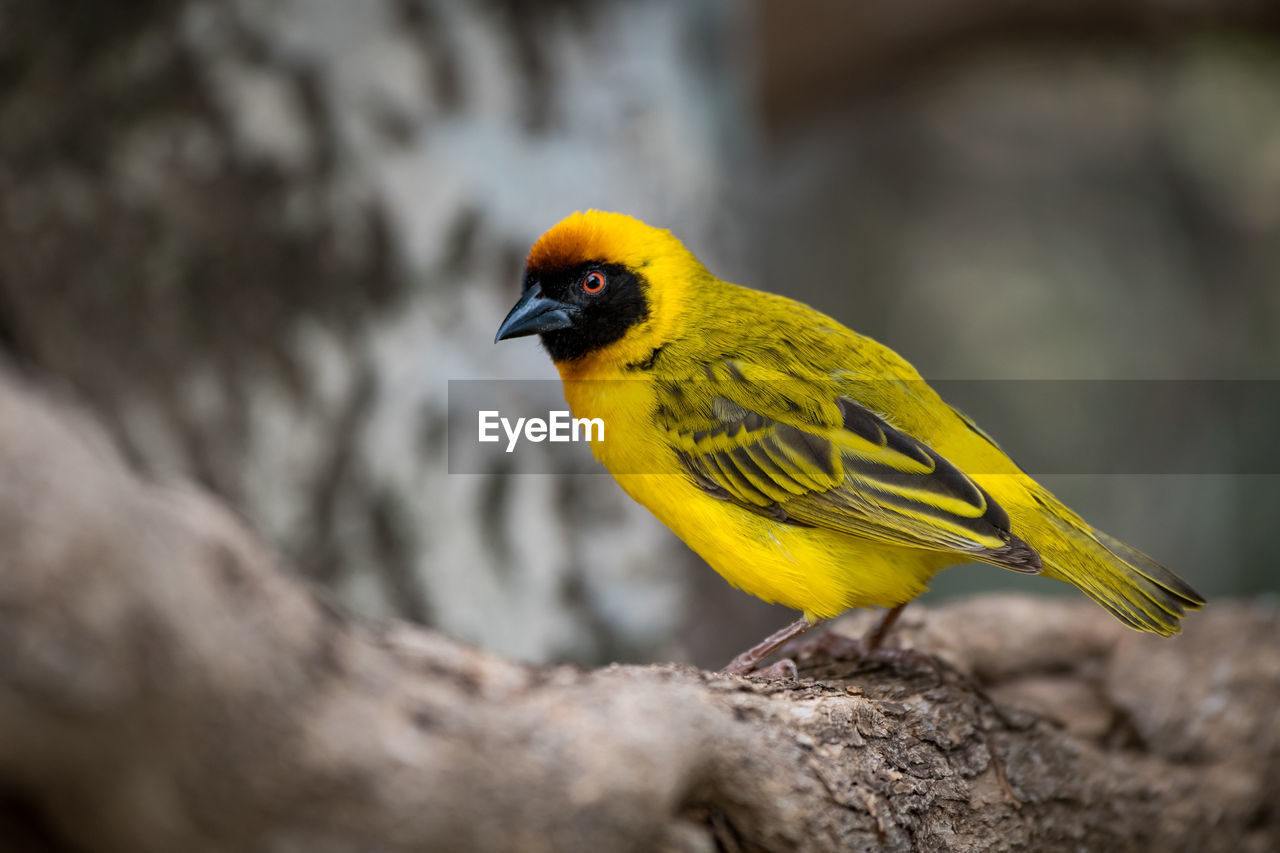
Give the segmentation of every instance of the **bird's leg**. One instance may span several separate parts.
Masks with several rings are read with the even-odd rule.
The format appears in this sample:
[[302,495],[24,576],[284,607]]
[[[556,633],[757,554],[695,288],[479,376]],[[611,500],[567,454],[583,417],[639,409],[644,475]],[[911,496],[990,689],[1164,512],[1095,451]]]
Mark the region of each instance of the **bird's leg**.
[[879,651],[884,640],[898,619],[906,604],[904,603],[885,612],[873,629],[856,638],[830,632],[795,643],[789,651],[793,657],[804,659],[818,653],[822,653],[839,660],[866,660]]
[[885,637],[895,624],[907,603],[903,603],[887,611],[882,617],[876,626],[861,639],[863,654],[868,654],[880,648]]
[[[721,672],[729,674],[746,675],[754,671],[760,662],[781,646],[811,629],[825,620],[810,621],[804,617],[771,635],[755,646],[736,656]],[[795,666],[793,661],[788,671],[794,676]]]

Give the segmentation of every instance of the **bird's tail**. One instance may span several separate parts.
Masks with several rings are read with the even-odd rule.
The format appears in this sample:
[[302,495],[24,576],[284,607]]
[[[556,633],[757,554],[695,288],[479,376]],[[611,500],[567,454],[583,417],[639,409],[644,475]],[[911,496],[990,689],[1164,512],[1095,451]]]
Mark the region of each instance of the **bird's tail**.
[[1063,542],[1046,542],[1046,547],[1040,548],[1045,576],[1058,578],[1075,585],[1127,625],[1135,629],[1166,636],[1180,632],[1179,620],[1189,611],[1199,609],[1206,603],[1204,598],[1182,579],[1140,551],[1093,528],[1078,518],[1052,516]]

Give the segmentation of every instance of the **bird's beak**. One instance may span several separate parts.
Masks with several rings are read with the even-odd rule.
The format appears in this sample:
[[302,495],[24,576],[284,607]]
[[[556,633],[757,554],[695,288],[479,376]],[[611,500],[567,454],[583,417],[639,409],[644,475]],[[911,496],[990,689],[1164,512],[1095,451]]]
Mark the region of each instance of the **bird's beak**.
[[495,343],[507,339],[556,330],[570,328],[573,324],[573,315],[578,312],[575,307],[544,296],[540,283],[534,285],[526,290],[502,323],[494,339]]

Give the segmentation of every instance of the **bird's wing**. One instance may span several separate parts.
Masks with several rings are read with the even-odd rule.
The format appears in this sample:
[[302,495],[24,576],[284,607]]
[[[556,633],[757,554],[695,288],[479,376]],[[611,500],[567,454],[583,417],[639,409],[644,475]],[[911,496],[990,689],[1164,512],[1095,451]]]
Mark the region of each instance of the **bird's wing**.
[[969,553],[982,560],[1031,574],[1040,570],[1039,556],[1011,531],[1008,515],[980,486],[924,442],[892,426],[866,406],[827,383],[796,380],[777,382],[754,381],[737,368],[729,381],[703,382],[674,392],[678,397],[665,407],[667,434],[678,456],[698,486],[711,495],[782,522],[819,527],[901,546]]

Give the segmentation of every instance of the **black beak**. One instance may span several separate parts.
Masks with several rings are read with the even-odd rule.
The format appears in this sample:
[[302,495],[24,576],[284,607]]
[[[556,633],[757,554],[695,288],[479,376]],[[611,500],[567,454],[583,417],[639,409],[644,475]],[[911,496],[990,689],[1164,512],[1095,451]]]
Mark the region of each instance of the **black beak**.
[[540,284],[535,284],[526,290],[502,323],[494,339],[495,343],[507,339],[556,330],[570,328],[573,324],[573,315],[577,313],[577,308],[544,296]]

